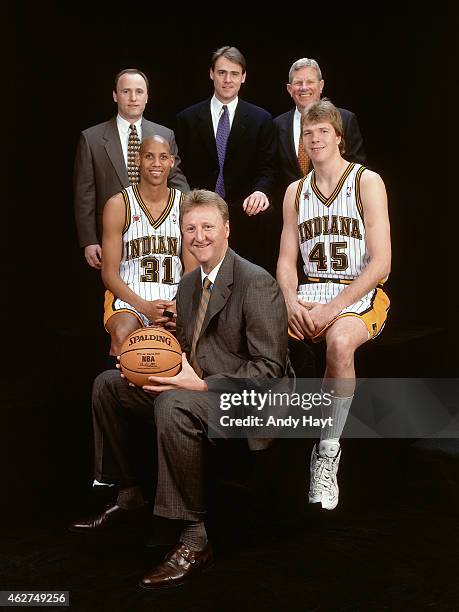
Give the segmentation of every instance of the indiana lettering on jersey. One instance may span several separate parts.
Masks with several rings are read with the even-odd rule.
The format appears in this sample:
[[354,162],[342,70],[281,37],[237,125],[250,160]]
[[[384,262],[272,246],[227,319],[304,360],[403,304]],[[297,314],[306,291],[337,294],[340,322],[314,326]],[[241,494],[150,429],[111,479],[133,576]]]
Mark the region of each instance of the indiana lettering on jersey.
[[299,237],[301,243],[321,235],[331,235],[351,237],[358,240],[362,240],[362,235],[360,229],[360,219],[356,218],[335,215],[315,217],[298,224]]
[[124,242],[125,257],[126,261],[143,257],[152,254],[161,254],[174,256],[178,256],[178,237],[160,236],[145,236],[143,237]]
[[169,346],[171,346],[171,340],[169,337],[160,335],[152,334],[147,334],[143,333],[135,336],[131,336],[129,340],[129,347],[139,342],[150,341],[155,341],[167,344]]

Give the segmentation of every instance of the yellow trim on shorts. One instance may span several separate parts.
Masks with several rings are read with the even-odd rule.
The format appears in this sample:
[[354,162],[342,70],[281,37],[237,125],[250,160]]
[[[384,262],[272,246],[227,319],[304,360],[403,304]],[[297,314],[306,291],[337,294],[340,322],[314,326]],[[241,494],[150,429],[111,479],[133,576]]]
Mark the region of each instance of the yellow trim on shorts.
[[127,308],[123,308],[116,310],[114,308],[114,303],[116,299],[113,293],[108,290],[105,291],[104,306],[104,314],[103,321],[105,330],[108,332],[106,326],[110,318],[115,315],[119,313],[128,313],[136,317],[142,327],[144,327],[144,323],[136,311]]
[[321,332],[312,338],[312,342],[319,342],[324,340],[324,335],[328,328],[332,326],[337,319],[352,316],[359,318],[363,321],[367,329],[369,336],[369,340],[375,339],[382,331],[385,325],[387,318],[387,314],[390,307],[390,301],[387,295],[379,286],[375,291],[370,308],[366,312],[361,314],[349,312],[345,313],[339,315],[320,331]]

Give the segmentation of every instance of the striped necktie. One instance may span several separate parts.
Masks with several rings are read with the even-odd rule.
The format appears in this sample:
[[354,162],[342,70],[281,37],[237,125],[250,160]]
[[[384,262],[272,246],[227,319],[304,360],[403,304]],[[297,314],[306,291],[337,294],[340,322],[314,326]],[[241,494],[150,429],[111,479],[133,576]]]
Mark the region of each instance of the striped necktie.
[[202,289],[201,298],[197,313],[193,335],[192,344],[190,355],[190,363],[197,374],[201,377],[203,372],[198,363],[196,356],[196,348],[199,337],[205,317],[210,297],[212,283],[207,276],[204,279]]
[[298,150],[298,162],[300,166],[303,176],[307,175],[309,168],[309,158],[305,150],[302,136],[300,135]]
[[140,140],[137,133],[136,127],[133,123],[129,127],[129,133],[127,155],[127,169],[129,181],[131,185],[139,183],[139,169],[135,162],[137,154],[140,148]]
[[222,112],[219,121],[216,134],[216,144],[219,167],[219,172],[215,188],[215,192],[219,194],[223,199],[226,195],[224,182],[223,171],[226,155],[227,143],[230,131],[230,125],[228,109],[226,105],[222,105]]

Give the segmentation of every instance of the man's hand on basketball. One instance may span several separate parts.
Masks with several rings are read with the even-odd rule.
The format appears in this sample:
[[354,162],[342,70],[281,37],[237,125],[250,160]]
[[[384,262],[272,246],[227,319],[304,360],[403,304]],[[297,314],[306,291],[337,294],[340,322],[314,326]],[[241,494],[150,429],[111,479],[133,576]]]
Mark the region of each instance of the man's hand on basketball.
[[269,207],[269,201],[267,197],[263,192],[259,191],[255,191],[243,201],[243,209],[248,216],[252,216],[264,211]]
[[310,308],[315,304],[309,302],[305,302],[301,300],[297,300],[297,302],[288,306],[289,324],[290,329],[298,338],[302,340],[306,337],[311,337],[315,335],[315,327],[309,313]]
[[148,377],[152,384],[143,386],[142,389],[147,392],[156,393],[160,393],[164,391],[175,390],[180,389],[196,391],[208,391],[207,383],[198,376],[187,360],[185,353],[182,353],[182,369],[175,377],[160,377],[154,376]]

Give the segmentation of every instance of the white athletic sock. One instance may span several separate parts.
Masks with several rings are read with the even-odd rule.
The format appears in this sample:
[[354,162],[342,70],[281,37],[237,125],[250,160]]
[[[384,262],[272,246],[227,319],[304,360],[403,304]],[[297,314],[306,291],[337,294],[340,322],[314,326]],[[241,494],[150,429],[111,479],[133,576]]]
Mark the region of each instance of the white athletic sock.
[[338,441],[342,434],[353,398],[353,395],[349,397],[332,397],[330,406],[321,406],[323,419],[331,417],[331,424],[321,429],[321,440],[332,440],[334,439]]
[[317,453],[321,456],[334,457],[338,454],[340,447],[339,439],[337,438],[331,439],[321,440],[317,448]]

